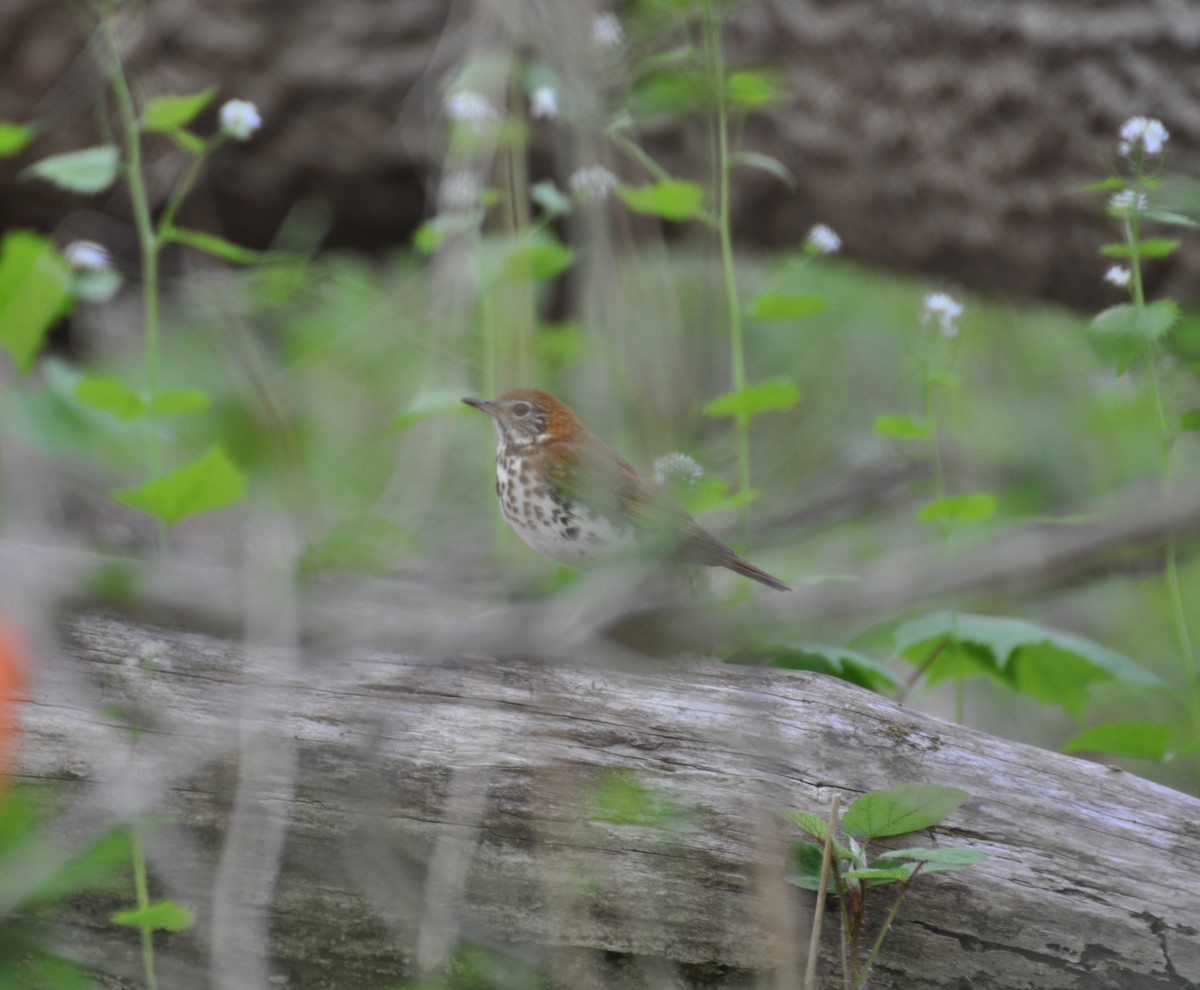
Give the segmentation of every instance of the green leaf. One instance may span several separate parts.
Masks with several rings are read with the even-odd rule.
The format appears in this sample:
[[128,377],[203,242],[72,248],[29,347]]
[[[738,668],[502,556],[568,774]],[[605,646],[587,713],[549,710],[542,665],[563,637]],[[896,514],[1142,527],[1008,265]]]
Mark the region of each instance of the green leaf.
[[1125,720],[1098,724],[1073,737],[1063,745],[1063,752],[1068,753],[1092,751],[1116,755],[1161,761],[1165,758],[1169,744],[1174,736],[1174,730],[1164,723],[1156,722]]
[[574,252],[550,236],[544,235],[538,239],[519,244],[507,253],[502,264],[498,277],[508,281],[546,280],[556,276],[573,264]]
[[934,425],[931,421],[919,420],[910,416],[895,414],[884,414],[876,417],[873,426],[874,432],[880,436],[902,439],[926,439],[932,435]]
[[95,194],[108,188],[115,181],[118,162],[118,151],[114,145],[104,145],[78,151],[51,156],[33,164],[24,170],[24,174],[50,182],[64,189],[83,194]]
[[1102,357],[1111,364],[1118,373],[1123,373],[1144,353],[1146,342],[1154,342],[1168,332],[1180,316],[1179,306],[1170,299],[1162,299],[1141,308],[1129,303],[1111,307],[1101,312],[1092,321],[1093,338]]
[[903,881],[908,879],[914,871],[914,865],[898,865],[896,866],[872,866],[844,871],[842,873],[843,879],[854,879],[872,881],[876,884]]
[[1113,680],[1113,675],[1076,652],[1049,642],[1024,644],[1014,654],[1009,665],[1014,687],[1020,692],[1045,702],[1060,705],[1077,719],[1082,718],[1082,711],[1093,683]]
[[1200,407],[1183,411],[1180,415],[1180,429],[1187,431],[1200,431]]
[[828,821],[815,813],[796,809],[788,809],[781,812],[783,817],[819,842],[823,844],[828,833]]
[[918,847],[909,849],[887,850],[873,866],[881,866],[899,860],[911,860],[923,863],[922,874],[954,871],[978,864],[989,858],[989,854],[984,851],[961,847],[931,848]]
[[422,224],[413,235],[414,250],[423,255],[432,255],[453,235],[476,231],[483,217],[482,211],[470,211],[472,212],[440,214]]
[[984,492],[973,493],[949,496],[926,503],[917,513],[917,519],[922,522],[940,521],[969,522],[983,521],[992,517],[996,509],[996,499],[992,494]]
[[783,93],[774,73],[752,70],[740,70],[729,74],[726,81],[726,90],[730,106],[743,110],[756,109],[778,101]]
[[[790,870],[786,877],[787,882],[813,892],[820,888],[820,878],[823,859],[823,847],[806,841],[793,842],[791,847]],[[827,891],[831,893],[836,892],[836,884],[831,870],[827,882]]]
[[56,321],[68,312],[72,306],[70,269],[48,240],[32,232],[19,230],[7,233],[0,245],[0,344],[10,355],[19,372],[27,372],[42,345],[46,333]]
[[1176,212],[1154,209],[1150,209],[1144,214],[1146,218],[1165,225],[1189,227],[1200,227],[1200,222],[1193,218]]
[[1119,177],[1114,176],[1108,178],[1083,184],[1075,188],[1079,191],[1088,192],[1101,192],[1122,189],[1126,187],[1125,180]]
[[940,823],[966,801],[971,796],[961,789],[939,785],[924,785],[910,784],[868,792],[851,803],[843,816],[842,825],[846,832],[856,837],[868,839],[914,832]]
[[792,172],[780,161],[772,156],[757,152],[741,151],[733,154],[730,159],[731,166],[744,166],[768,173],[778,179],[787,189],[794,189],[796,185],[796,180]]
[[[922,663],[936,650],[937,656],[926,672],[926,681],[930,686],[947,677],[986,675],[1021,691],[1023,685],[1044,700],[1077,706],[1080,691],[1090,682],[1115,679],[1151,685],[1158,681],[1119,653],[1079,636],[1047,628],[1016,618],[938,611],[900,624],[892,633],[891,644],[909,662]],[[1053,697],[1054,666],[1060,662],[1071,667],[1062,677],[1081,679],[1081,684],[1065,683],[1063,698]],[[1052,645],[1061,652],[1048,654],[1035,648],[1042,645]],[[1062,654],[1069,654],[1078,662],[1064,661]],[[1016,669],[1024,664],[1027,668],[1019,675]],[[1039,673],[1038,663],[1048,668]]]
[[153,98],[147,102],[142,115],[142,126],[149,131],[171,131],[185,126],[191,122],[195,116],[209,104],[216,93],[216,87],[213,86],[194,94],[188,95],[163,95]]
[[74,388],[74,397],[88,405],[106,412],[122,420],[131,420],[142,416],[146,411],[146,404],[142,396],[118,379],[104,376],[93,375],[81,378]]
[[[850,649],[812,644],[793,645],[785,644],[770,644],[747,653],[755,662],[784,669],[807,670],[835,677],[879,693],[897,690],[900,685],[870,657]],[[742,657],[735,657],[733,662],[742,662]]]
[[751,489],[729,495],[730,483],[715,477],[703,477],[695,481],[684,489],[673,494],[690,514],[697,515],[719,510],[728,510],[750,504],[758,496],[758,492]]
[[208,408],[211,402],[211,398],[208,393],[200,389],[184,388],[162,390],[149,405],[149,409],[156,414],[165,415],[183,414],[202,411]]
[[242,264],[253,264],[270,260],[270,253],[242,247],[216,235],[174,226],[170,226],[161,232],[163,240],[182,244],[223,259]]
[[694,68],[686,67],[667,69],[647,74],[637,81],[631,95],[631,105],[639,116],[662,115],[675,116],[679,114],[706,110],[712,103],[712,97],[716,95],[706,74]]
[[645,786],[630,772],[614,771],[606,774],[593,796],[591,818],[614,825],[647,827],[674,832],[689,824],[694,816],[691,810],[673,800],[662,790]]
[[533,185],[530,189],[530,196],[533,201],[542,208],[547,217],[557,217],[570,212],[572,205],[571,198],[558,189],[553,180],[544,180]]
[[0,121],[0,157],[7,157],[18,153],[26,147],[36,134],[35,127],[6,121]]
[[699,184],[687,180],[668,179],[639,187],[619,186],[616,191],[629,208],[637,212],[655,215],[670,220],[685,220],[698,216],[703,212],[704,190]]
[[1179,247],[1180,241],[1176,239],[1158,238],[1148,238],[1138,242],[1133,246],[1123,243],[1116,242],[1107,244],[1103,246],[1100,253],[1105,256],[1128,258],[1136,256],[1144,258],[1156,258],[1168,256]]
[[110,915],[110,921],[114,924],[139,928],[152,931],[157,930],[177,932],[190,928],[195,923],[195,913],[191,908],[166,899],[150,902],[146,907],[118,910]]
[[129,866],[132,854],[131,840],[127,829],[121,828],[107,832],[75,856],[37,889],[36,898],[40,903],[49,903],[90,890],[125,890],[129,884]]
[[747,316],[753,319],[766,322],[789,320],[814,314],[823,310],[827,305],[824,297],[813,293],[779,292],[764,292],[754,298],[747,311]]
[[196,460],[176,470],[138,485],[113,492],[112,497],[117,501],[153,515],[169,526],[191,516],[225,507],[241,499],[245,491],[245,479],[218,444]]
[[167,132],[171,139],[186,151],[197,156],[206,150],[206,140],[184,129],[174,129]]
[[1175,325],[1180,319],[1180,307],[1174,299],[1159,299],[1146,306],[1145,315],[1141,321],[1141,327],[1149,341],[1156,341]]
[[744,387],[713,399],[704,408],[705,415],[716,417],[741,417],[748,419],[765,412],[791,409],[799,400],[801,394],[798,387],[789,379],[780,377]]

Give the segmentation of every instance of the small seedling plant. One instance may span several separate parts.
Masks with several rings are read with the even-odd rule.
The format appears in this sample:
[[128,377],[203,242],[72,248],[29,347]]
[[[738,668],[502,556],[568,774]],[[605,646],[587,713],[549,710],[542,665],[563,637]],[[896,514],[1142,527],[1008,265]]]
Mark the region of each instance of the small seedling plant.
[[[871,851],[871,844],[882,838],[904,835],[940,824],[970,797],[964,790],[940,785],[903,785],[865,793],[848,806],[837,829],[837,803],[828,820],[810,811],[788,810],[782,814],[806,835],[794,843],[790,882],[803,888],[835,896],[839,908],[844,989],[863,988],[902,902],[920,875],[961,870],[987,859],[987,852],[963,847],[943,848],[917,847]],[[886,915],[873,941],[869,943],[869,907],[880,899],[871,892],[883,886],[894,892]],[[823,897],[819,897],[814,929],[819,933]],[[817,940],[815,936],[808,985],[810,987]]]

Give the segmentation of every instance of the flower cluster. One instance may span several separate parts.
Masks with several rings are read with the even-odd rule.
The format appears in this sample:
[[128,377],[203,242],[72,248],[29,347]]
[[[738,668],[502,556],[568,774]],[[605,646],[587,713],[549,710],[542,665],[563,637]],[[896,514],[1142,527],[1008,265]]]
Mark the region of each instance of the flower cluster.
[[554,88],[547,86],[539,86],[533,90],[530,96],[530,118],[535,119],[556,119],[558,115],[558,109],[557,94]]
[[592,41],[597,47],[610,49],[618,47],[624,41],[624,32],[620,22],[614,14],[606,12],[597,15],[594,19],[592,26]]
[[451,212],[465,212],[474,208],[478,203],[483,190],[481,180],[475,173],[460,169],[446,174],[440,183],[438,192],[440,205]]
[[958,334],[957,320],[963,311],[963,306],[946,293],[939,292],[926,295],[923,302],[922,323],[927,324],[932,320],[936,320],[941,333],[948,338],[954,337]]
[[256,106],[249,101],[234,99],[224,103],[219,112],[220,129],[225,135],[239,141],[247,141],[262,125],[262,119]]
[[1105,272],[1104,279],[1110,283],[1118,287],[1124,287],[1128,285],[1131,277],[1131,273],[1129,269],[1120,265],[1113,265]]
[[1146,212],[1148,205],[1148,198],[1144,193],[1129,189],[1123,189],[1113,194],[1110,198],[1108,204],[1109,211],[1114,217],[1125,218],[1141,215]]
[[1170,135],[1160,120],[1141,116],[1135,116],[1124,123],[1119,132],[1120,140],[1118,146],[1119,155],[1128,157],[1139,147],[1147,154],[1160,154]]
[[602,165],[593,165],[580,168],[569,177],[568,184],[574,194],[581,200],[596,202],[606,200],[612,190],[620,184],[616,175]]
[[78,240],[68,245],[63,252],[63,256],[69,265],[78,272],[85,273],[105,272],[112,267],[112,259],[106,248],[95,242],[84,240]]
[[829,254],[838,252],[842,245],[840,237],[829,227],[823,224],[817,224],[810,229],[806,239],[806,244],[813,253]]
[[460,91],[447,96],[445,104],[447,113],[450,118],[475,133],[481,133],[500,118],[498,112],[484,95],[473,91]]
[[703,474],[703,470],[697,461],[685,453],[674,451],[661,456],[655,460],[653,467],[653,476],[656,483],[661,486],[666,486],[673,483],[688,485],[699,479]]

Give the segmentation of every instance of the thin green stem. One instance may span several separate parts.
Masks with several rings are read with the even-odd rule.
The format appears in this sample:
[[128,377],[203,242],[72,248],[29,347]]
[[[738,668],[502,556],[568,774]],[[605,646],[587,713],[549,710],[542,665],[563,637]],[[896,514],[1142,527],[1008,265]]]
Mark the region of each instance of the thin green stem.
[[156,232],[156,241],[161,245],[164,235],[171,229],[175,217],[184,200],[190,192],[206,159],[211,153],[226,137],[219,133],[207,141],[201,150],[192,153],[192,160],[180,181],[176,186],[168,202],[159,219]]
[[887,934],[906,896],[913,879],[918,875],[919,869],[909,879],[902,884],[901,890],[893,904],[858,976],[858,981],[854,984],[855,988],[864,986],[870,974],[873,964]]
[[[114,27],[114,15],[103,18],[106,71],[113,91],[120,119],[125,151],[124,172],[131,202],[141,257],[148,419],[148,455],[151,475],[156,477],[162,474],[162,453],[157,414],[154,410],[159,389],[159,240],[156,233],[142,171],[141,134],[131,90],[122,65],[120,50]],[[165,523],[160,521],[158,527],[160,549],[166,549],[168,536]]]
[[[502,348],[506,379],[514,384],[528,380],[533,370],[533,338],[535,322],[534,280],[530,277],[508,283],[503,290],[504,308],[504,343]],[[513,244],[519,243],[528,235],[531,224],[529,201],[529,183],[525,144],[514,140],[509,142],[503,160],[507,208],[505,212],[509,236]],[[509,103],[512,108],[521,108],[522,97],[518,76],[514,72],[510,79]]]
[[618,131],[611,129],[608,133],[609,138],[617,148],[628,155],[636,161],[659,181],[665,181],[671,178],[670,173],[647,153],[635,142],[626,137]]
[[[1193,721],[1200,723],[1200,679],[1195,652],[1191,640],[1179,577],[1175,539],[1167,539],[1165,551],[1164,574],[1175,633],[1182,656],[1185,675],[1188,681]],[[1150,389],[1159,437],[1159,462],[1161,485],[1164,495],[1170,495],[1173,485],[1171,462],[1172,431],[1168,422],[1155,357],[1153,341],[1147,339],[1143,352],[1143,367]],[[1140,314],[1145,311],[1144,285],[1140,268],[1138,215],[1135,209],[1122,225],[1125,241],[1129,251],[1132,303]],[[1133,188],[1136,196],[1141,195],[1142,163],[1140,158],[1135,162],[1136,176]]]
[[[146,913],[150,905],[144,848],[139,834],[137,825],[133,823],[131,827],[135,891],[137,906],[140,912]],[[146,982],[147,990],[158,990],[154,963],[153,928],[144,921],[139,927],[140,933],[141,953]]]
[[[704,32],[709,71],[715,97],[716,176],[718,200],[717,228],[719,237],[730,337],[730,358],[732,387],[735,392],[744,389],[746,383],[744,345],[740,305],[738,297],[731,231],[730,158],[723,55],[719,19],[714,0],[708,0],[705,10]],[[738,413],[735,418],[738,482],[738,494],[745,494],[750,488],[750,469],[748,419],[744,413]],[[738,508],[739,527],[744,539],[747,525],[747,504],[743,501]]]

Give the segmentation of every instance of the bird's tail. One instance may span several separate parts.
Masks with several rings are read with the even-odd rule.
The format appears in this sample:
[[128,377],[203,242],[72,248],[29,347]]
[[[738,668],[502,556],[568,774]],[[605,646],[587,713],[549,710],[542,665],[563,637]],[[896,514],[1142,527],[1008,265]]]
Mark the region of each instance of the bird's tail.
[[730,556],[721,558],[720,565],[741,575],[756,581],[778,591],[788,592],[793,591],[791,587],[763,570],[753,565],[730,550]]

